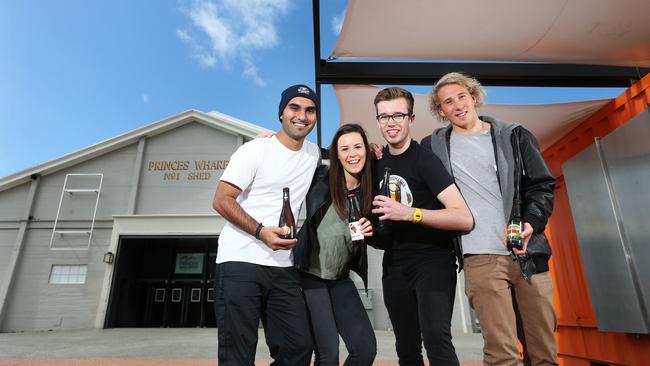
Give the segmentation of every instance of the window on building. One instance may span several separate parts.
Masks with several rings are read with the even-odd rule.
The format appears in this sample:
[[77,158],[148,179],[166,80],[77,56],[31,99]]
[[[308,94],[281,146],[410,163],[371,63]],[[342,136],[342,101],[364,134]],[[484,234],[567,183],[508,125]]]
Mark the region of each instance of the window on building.
[[87,270],[87,265],[56,265],[52,265],[49,281],[50,284],[84,284],[86,280]]

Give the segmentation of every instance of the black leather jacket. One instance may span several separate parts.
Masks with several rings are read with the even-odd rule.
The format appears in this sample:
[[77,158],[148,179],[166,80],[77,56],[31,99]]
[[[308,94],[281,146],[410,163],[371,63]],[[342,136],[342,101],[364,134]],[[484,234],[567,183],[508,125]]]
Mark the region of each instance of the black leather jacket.
[[[316,231],[318,226],[329,207],[331,203],[331,197],[329,187],[329,170],[326,165],[322,165],[317,168],[309,190],[306,197],[306,218],[297,235],[298,239],[298,244],[293,248],[294,262],[294,267],[306,272],[309,270],[312,251],[319,246]],[[368,267],[367,254],[366,245],[362,245],[356,256],[350,264],[350,269],[358,274],[362,279],[367,290]]]
[[[497,167],[497,176],[503,199],[505,221],[509,222],[512,212],[514,189],[514,174],[517,169],[514,165],[513,136],[516,128],[519,135],[519,147],[523,161],[524,174],[521,181],[520,190],[522,202],[522,220],[531,224],[534,232],[528,244],[527,254],[529,258],[525,262],[521,269],[528,275],[545,272],[549,269],[548,264],[551,254],[551,248],[544,231],[553,207],[555,179],[549,170],[542,156],[537,140],[528,130],[516,124],[506,123],[487,116],[480,116],[481,120],[491,124],[491,133]],[[449,126],[435,130],[431,136],[425,137],[422,141],[422,146],[429,148],[438,156],[453,177],[449,153],[449,138],[453,127]],[[462,268],[462,255],[458,266]],[[460,248],[460,237],[456,240]]]

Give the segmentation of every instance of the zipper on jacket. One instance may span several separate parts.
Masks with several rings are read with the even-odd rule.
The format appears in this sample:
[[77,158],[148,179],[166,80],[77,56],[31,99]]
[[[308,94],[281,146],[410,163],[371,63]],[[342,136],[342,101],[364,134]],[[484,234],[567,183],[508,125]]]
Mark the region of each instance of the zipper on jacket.
[[495,169],[498,185],[499,183],[499,190],[503,193],[499,171],[498,154],[495,133],[492,123],[484,121],[482,121],[490,124],[490,132],[492,143],[495,160]]

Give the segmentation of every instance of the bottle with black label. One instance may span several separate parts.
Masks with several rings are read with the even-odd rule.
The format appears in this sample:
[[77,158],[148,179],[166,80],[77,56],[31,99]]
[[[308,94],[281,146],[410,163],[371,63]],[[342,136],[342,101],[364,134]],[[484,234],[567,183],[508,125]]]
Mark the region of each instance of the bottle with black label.
[[513,208],[512,217],[507,226],[506,231],[506,244],[508,251],[512,251],[513,248],[520,250],[524,249],[523,248],[522,234],[523,226],[521,215],[520,202],[516,199]]
[[364,236],[361,230],[361,226],[359,222],[361,218],[357,196],[357,195],[351,192],[348,196],[348,205],[349,219],[348,223],[351,236],[352,244],[355,245],[360,245],[364,244]]
[[284,186],[283,191],[283,202],[278,225],[279,227],[284,229],[284,233],[280,238],[287,239],[295,239],[295,220],[292,211],[290,203],[289,188]]

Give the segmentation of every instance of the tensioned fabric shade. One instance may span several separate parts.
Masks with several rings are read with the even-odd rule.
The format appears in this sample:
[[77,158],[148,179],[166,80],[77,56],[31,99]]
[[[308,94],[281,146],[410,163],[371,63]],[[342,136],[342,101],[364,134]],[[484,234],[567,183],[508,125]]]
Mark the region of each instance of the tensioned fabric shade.
[[[519,123],[531,131],[539,140],[542,150],[554,143],[611,100],[608,99],[555,104],[521,105],[487,104],[479,109],[479,115],[488,115],[506,121]],[[375,96],[380,89],[374,86],[362,85],[334,85],[340,112],[340,123],[358,123],[362,125],[367,133],[370,142],[385,144],[378,127],[373,101]],[[414,110],[416,117],[414,125],[411,131],[413,138],[418,142],[424,137],[430,134],[436,128],[443,126],[442,122],[432,115],[429,111],[429,103],[426,95],[414,94],[415,101]],[[330,145],[328,140],[324,145]]]
[[349,0],[342,29],[331,57],[342,59],[369,58],[373,59],[432,60],[467,60],[566,63],[625,66],[650,67],[650,0],[546,0],[542,1],[522,0]]

